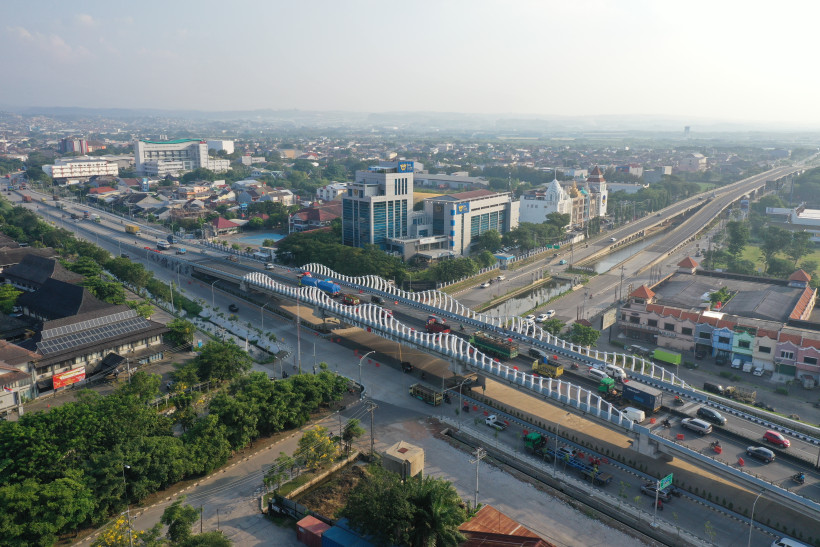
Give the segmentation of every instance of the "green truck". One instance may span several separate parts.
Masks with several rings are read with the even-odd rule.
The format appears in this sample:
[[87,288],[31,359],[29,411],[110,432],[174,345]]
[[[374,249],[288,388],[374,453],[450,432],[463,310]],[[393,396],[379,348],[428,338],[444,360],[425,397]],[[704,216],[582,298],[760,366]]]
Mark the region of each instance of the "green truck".
[[470,339],[470,343],[480,350],[488,355],[504,359],[512,359],[518,356],[518,352],[519,348],[517,344],[511,340],[491,335],[478,331]]
[[430,405],[437,406],[441,404],[443,398],[442,393],[421,384],[412,384],[409,389],[409,394],[414,397]]
[[656,348],[653,354],[653,360],[659,361],[675,365],[680,365],[682,361],[682,354],[660,348]]

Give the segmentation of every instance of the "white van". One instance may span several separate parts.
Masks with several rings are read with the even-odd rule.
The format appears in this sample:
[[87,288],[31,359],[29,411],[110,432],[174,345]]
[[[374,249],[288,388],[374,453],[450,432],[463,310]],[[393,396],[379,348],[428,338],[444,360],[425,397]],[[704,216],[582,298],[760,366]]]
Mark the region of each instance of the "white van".
[[627,377],[626,373],[622,368],[612,364],[608,364],[604,369],[607,375],[613,378],[617,381],[623,382]]
[[603,370],[599,369],[593,367],[589,369],[589,375],[593,378],[599,381],[604,379],[605,378],[609,378],[609,375],[604,372]]
[[644,421],[646,416],[644,411],[633,407],[627,407],[621,410],[621,411],[624,416],[634,422],[639,423]]
[[803,543],[787,538],[781,538],[774,541],[771,545],[771,547],[810,547]]
[[731,364],[731,368],[736,369],[740,369],[742,365],[742,360],[738,358],[734,358],[736,359],[733,359]]

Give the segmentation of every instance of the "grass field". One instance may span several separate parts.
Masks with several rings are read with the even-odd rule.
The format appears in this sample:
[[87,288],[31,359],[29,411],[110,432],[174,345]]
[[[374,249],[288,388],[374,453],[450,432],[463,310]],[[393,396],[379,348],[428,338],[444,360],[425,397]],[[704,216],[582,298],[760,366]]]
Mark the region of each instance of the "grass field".
[[[757,268],[759,268],[764,272],[765,264],[762,253],[757,246],[747,245],[742,254],[742,258],[754,262]],[[820,264],[820,249],[815,248],[814,252],[801,258],[798,262],[798,267],[805,261],[814,261]],[[791,260],[786,254],[781,252],[776,255],[776,257],[788,260]]]

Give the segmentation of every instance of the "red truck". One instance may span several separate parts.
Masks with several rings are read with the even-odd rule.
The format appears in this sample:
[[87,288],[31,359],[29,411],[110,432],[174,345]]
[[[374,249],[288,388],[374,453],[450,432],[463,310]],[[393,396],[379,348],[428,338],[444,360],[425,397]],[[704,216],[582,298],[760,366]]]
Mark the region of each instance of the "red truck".
[[29,203],[27,202],[32,202],[32,197],[29,195],[24,195],[23,197],[23,201]]
[[451,329],[444,319],[440,318],[435,315],[429,315],[426,323],[425,327],[428,333],[450,333]]

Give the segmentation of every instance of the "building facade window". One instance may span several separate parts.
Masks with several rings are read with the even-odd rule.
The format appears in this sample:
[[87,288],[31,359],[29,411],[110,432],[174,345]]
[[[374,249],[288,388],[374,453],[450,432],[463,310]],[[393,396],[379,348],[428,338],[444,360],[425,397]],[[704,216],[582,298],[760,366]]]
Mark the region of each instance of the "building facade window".
[[706,332],[703,332],[699,333],[699,338],[704,339],[710,339],[711,337],[710,333]]
[[658,325],[658,321],[653,319],[649,319],[647,322],[648,326],[653,327],[657,327]]
[[769,354],[771,353],[771,348],[766,346],[760,346],[759,345],[758,350],[760,353]]
[[629,322],[635,324],[639,324],[640,322],[640,318],[638,317],[630,317],[629,320]]
[[818,361],[818,359],[813,357],[804,357],[803,360],[804,363],[810,365],[817,365]]
[[718,338],[718,342],[722,344],[730,344],[730,339],[727,337],[721,336],[719,337]]
[[738,347],[741,348],[745,349],[749,349],[751,344],[750,343],[749,341],[741,341],[738,343]]
[[666,331],[673,332],[675,332],[675,325],[672,323],[664,323],[664,327],[662,328]]
[[693,329],[688,327],[682,327],[681,333],[684,335],[691,336],[693,333]]
[[793,360],[794,358],[794,352],[788,351],[781,351],[780,354],[780,358],[789,360]]

